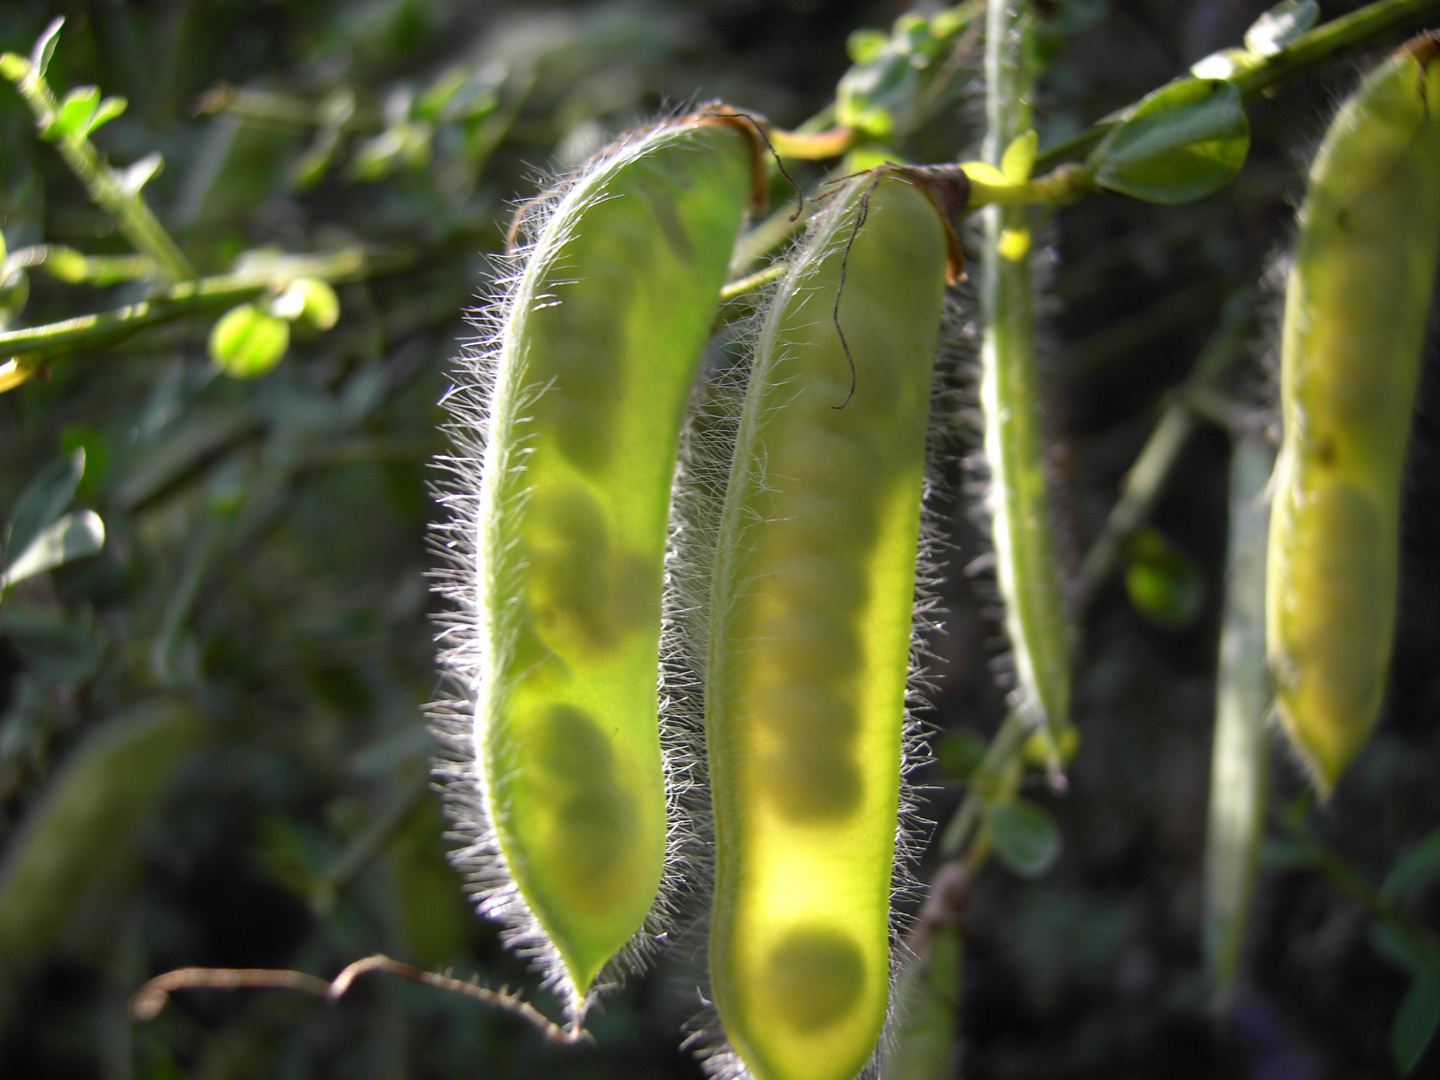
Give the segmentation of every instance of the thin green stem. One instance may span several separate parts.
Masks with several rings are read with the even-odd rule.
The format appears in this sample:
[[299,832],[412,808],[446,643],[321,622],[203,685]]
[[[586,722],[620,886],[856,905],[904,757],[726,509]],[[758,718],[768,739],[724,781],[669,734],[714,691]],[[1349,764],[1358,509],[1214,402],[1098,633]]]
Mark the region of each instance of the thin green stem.
[[[71,170],[87,189],[92,201],[116,218],[120,227],[137,251],[148,256],[163,273],[175,280],[192,279],[195,275],[190,263],[150,210],[138,191],[128,189],[83,132],[64,135],[57,143],[57,149]],[[17,89],[30,107],[42,132],[49,128],[58,114],[59,104],[43,75],[32,63],[25,62],[24,74],[16,81]]]
[[1251,316],[1249,304],[1242,292],[1236,292],[1226,301],[1219,325],[1206,343],[1190,374],[1176,391],[1150,437],[1126,477],[1121,494],[1100,533],[1085,556],[1072,596],[1077,612],[1085,609],[1117,566],[1126,540],[1148,519],[1181,453],[1200,420],[1192,398],[1210,388],[1228,371],[1239,354]]
[[222,114],[234,117],[248,124],[290,131],[303,131],[315,128],[333,128],[338,131],[372,134],[383,129],[382,118],[373,110],[360,107],[353,102],[353,93],[343,91],[317,103],[299,96],[267,90],[235,87],[229,84],[222,84],[205,94],[197,109],[200,115]]
[[1427,929],[1417,924],[1382,896],[1369,881],[1338,854],[1325,845],[1306,821],[1290,819],[1286,825],[1305,850],[1313,866],[1336,887],[1375,918],[1386,923],[1408,944],[1413,955],[1422,959],[1431,970],[1440,975],[1440,941]]
[[87,256],[75,249],[62,245],[39,245],[19,249],[9,254],[0,267],[0,279],[6,279],[17,269],[38,269],[50,276],[69,283],[85,283],[99,287],[153,276],[156,264],[146,255],[110,256]]
[[400,785],[374,820],[336,860],[317,877],[311,902],[317,911],[326,912],[332,911],[337,894],[347,887],[377,856],[406,822],[419,805],[429,785],[429,774],[423,769]]
[[216,276],[178,283],[158,293],[153,298],[108,311],[0,334],[0,357],[21,359],[32,366],[40,361],[80,349],[111,345],[143,329],[217,307],[239,304],[270,292],[297,278],[316,278],[336,284],[400,272],[414,265],[415,257],[412,252],[350,249],[325,255],[288,257],[263,270]]
[[720,291],[721,301],[727,301],[756,290],[781,277],[789,270],[789,264],[783,261],[776,261],[763,269],[747,276],[727,283]]
[[942,834],[939,851],[942,859],[949,861],[965,857],[981,824],[985,804],[995,786],[1018,757],[1032,730],[1017,711],[1009,711],[992,738],[981,761],[972,777],[966,796]]
[[[1315,28],[1280,51],[1259,61],[1256,65],[1236,74],[1230,79],[1247,100],[1269,91],[1284,82],[1321,66],[1343,50],[1368,43],[1403,25],[1414,23],[1432,11],[1440,11],[1440,0],[1380,0]],[[1126,110],[1122,110],[1101,120],[1081,134],[1044,150],[1036,159],[1036,171],[1048,170],[1061,163],[1082,157],[1095,147]]]

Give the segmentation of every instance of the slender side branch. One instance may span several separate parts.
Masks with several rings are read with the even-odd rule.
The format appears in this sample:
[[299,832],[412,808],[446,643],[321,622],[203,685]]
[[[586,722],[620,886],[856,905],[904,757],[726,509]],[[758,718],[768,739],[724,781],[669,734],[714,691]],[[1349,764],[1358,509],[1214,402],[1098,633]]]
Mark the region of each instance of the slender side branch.
[[156,268],[153,261],[146,255],[88,256],[70,246],[50,244],[25,247],[10,253],[0,265],[0,279],[7,279],[13,271],[23,269],[38,269],[59,280],[69,283],[86,283],[99,287],[108,286],[122,281],[135,280],[153,276]]
[[967,172],[970,183],[970,194],[968,206],[972,209],[987,205],[1012,206],[1053,203],[1066,201],[1093,187],[1094,170],[1084,165],[1068,164],[1057,167],[1046,174],[1023,183],[1011,184],[1000,184],[988,181],[984,177]]
[[993,793],[992,788],[1001,781],[1006,770],[1018,756],[1033,730],[1019,712],[1011,710],[1005,717],[989,744],[983,757],[972,778],[965,799],[941,835],[940,856],[948,862],[964,858],[967,863],[974,864],[980,860],[967,857],[975,850],[973,842],[981,823],[985,802]]
[[286,257],[260,270],[209,277],[173,285],[149,299],[102,313],[90,314],[36,327],[0,333],[0,356],[31,366],[43,360],[80,349],[109,345],[131,336],[142,329],[216,307],[240,303],[272,291],[297,278],[318,278],[335,284],[400,272],[415,264],[415,254],[407,251],[369,251],[351,249],[326,255]]
[[[1322,25],[1299,37],[1287,47],[1230,77],[1244,99],[1248,100],[1267,92],[1284,82],[1321,66],[1342,50],[1370,42],[1401,26],[1412,23],[1431,12],[1440,11],[1440,0],[1378,0],[1373,3]],[[1121,110],[1100,120],[1085,132],[1045,150],[1037,156],[1036,170],[1048,170],[1063,162],[1080,158],[1093,149],[1127,110]]]
[[[116,218],[120,228],[138,251],[148,256],[167,276],[177,280],[191,279],[196,275],[188,260],[151,211],[138,190],[130,190],[99,153],[84,131],[63,135],[56,147],[71,170],[86,188],[93,201]],[[40,70],[34,64],[15,56],[6,57],[12,67],[23,65],[23,74],[14,83],[34,114],[38,126],[43,132],[57,119],[59,104]]]
[[1102,531],[1085,556],[1072,597],[1077,611],[1085,609],[1118,564],[1125,541],[1150,516],[1181,452],[1201,417],[1193,399],[1212,389],[1241,353],[1241,345],[1250,320],[1250,307],[1242,291],[1235,293],[1225,302],[1219,325],[1206,343],[1190,374],[1176,391],[1159,422],[1126,477],[1120,499],[1115,503]]
[[720,292],[721,301],[727,301],[756,290],[781,277],[789,270],[789,264],[782,260],[777,260],[761,270],[744,277],[732,281],[723,286]]
[[561,1044],[572,1044],[588,1039],[589,1035],[582,1027],[558,1025],[513,993],[503,990],[496,991],[474,983],[423,970],[379,954],[350,963],[332,982],[298,971],[279,969],[243,969],[181,968],[150,979],[133,995],[130,1005],[132,1014],[141,1021],[155,1019],[174,991],[185,989],[231,990],[249,988],[286,989],[313,994],[334,1003],[342,997],[360,975],[373,971],[381,971],[475,999],[517,1015],[534,1026],[549,1040]]

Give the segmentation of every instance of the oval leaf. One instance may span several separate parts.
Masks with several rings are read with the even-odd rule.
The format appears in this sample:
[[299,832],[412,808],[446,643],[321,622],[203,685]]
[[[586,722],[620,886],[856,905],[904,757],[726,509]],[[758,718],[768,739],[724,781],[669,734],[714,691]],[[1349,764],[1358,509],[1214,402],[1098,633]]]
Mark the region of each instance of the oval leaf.
[[33,45],[30,57],[30,64],[37,78],[44,78],[58,42],[58,37],[65,20],[64,15],[53,19]]
[[328,330],[336,324],[339,314],[339,301],[332,287],[322,280],[313,278],[299,278],[290,283],[285,290],[271,301],[269,308],[271,314],[290,321],[301,321],[318,330]]
[[1390,1035],[1391,1050],[1397,1069],[1403,1074],[1408,1074],[1418,1063],[1440,1022],[1440,979],[1429,968],[1416,973],[1392,1024]]
[[11,566],[42,532],[59,519],[74,496],[85,470],[85,451],[77,449],[54,460],[38,473],[25,489],[12,509],[4,538],[5,567]]
[[1152,93],[1121,119],[1090,156],[1097,184],[1113,191],[1154,203],[1180,203],[1197,199],[1223,186],[1239,171],[1249,150],[1249,131],[1238,90],[1227,81],[1184,78]]
[[981,763],[988,745],[980,735],[966,729],[958,729],[944,734],[937,741],[934,748],[934,755],[942,771],[948,776],[957,780],[968,780]]
[[283,356],[289,343],[289,327],[287,322],[251,304],[245,304],[232,309],[223,316],[213,329],[209,341],[210,354],[219,367],[232,377],[247,378],[263,375],[273,368]]
[[0,590],[8,588],[16,583],[77,559],[95,555],[103,548],[105,532],[101,518],[94,511],[84,510],[68,514],[54,522],[31,541],[7,566],[0,578]]
[[1247,50],[1261,57],[1273,55],[1302,35],[1317,23],[1320,13],[1317,0],[1282,0],[1282,2],[1260,16],[1245,34],[1244,43]]
[[986,809],[986,820],[992,831],[995,853],[1008,868],[1022,877],[1033,878],[1044,874],[1058,857],[1061,843],[1058,829],[1049,814],[1035,803],[1023,799],[990,804]]
[[1380,888],[1378,895],[1382,901],[1393,904],[1409,893],[1424,888],[1440,876],[1440,828],[1436,828],[1408,850],[1393,864]]
[[43,130],[42,137],[51,140],[57,140],[76,135],[82,135],[88,130],[96,113],[100,98],[99,89],[94,86],[75,88],[64,99],[50,124]]
[[1127,547],[1127,563],[1124,579],[1127,593],[1132,604],[1146,618],[1168,629],[1182,629],[1192,624],[1203,608],[1205,594],[1203,577],[1193,558],[1173,545],[1157,529],[1147,528],[1136,534]]
[[[84,128],[81,134],[88,136],[101,126],[125,112],[128,104],[127,99],[120,97],[109,97],[100,101]],[[150,156],[158,158],[158,153]]]

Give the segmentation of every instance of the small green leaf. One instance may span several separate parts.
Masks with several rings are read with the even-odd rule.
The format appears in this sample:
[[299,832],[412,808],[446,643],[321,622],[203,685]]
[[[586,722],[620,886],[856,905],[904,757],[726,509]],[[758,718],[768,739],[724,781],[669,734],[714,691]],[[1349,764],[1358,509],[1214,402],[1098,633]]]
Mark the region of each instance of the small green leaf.
[[58,43],[58,36],[65,20],[61,15],[53,20],[42,33],[33,46],[30,58],[30,63],[36,78],[43,79]]
[[271,314],[289,321],[301,321],[318,330],[328,330],[337,323],[339,312],[339,301],[332,287],[322,280],[311,278],[300,278],[291,282],[287,288],[270,302],[269,309]]
[[983,759],[987,746],[986,740],[974,732],[964,728],[944,733],[935,744],[935,756],[942,771],[948,776],[957,780],[965,780],[971,777]]
[[1369,937],[1371,945],[1381,957],[1402,970],[1412,973],[1428,970],[1440,977],[1440,945],[1430,933],[1389,919],[1377,918],[1371,924]]
[[136,195],[152,179],[161,172],[164,163],[162,155],[158,152],[152,152],[123,169],[118,171],[117,179],[120,186],[127,194]]
[[1202,80],[1233,79],[1263,63],[1263,59],[1243,48],[1228,48],[1210,54],[1190,66],[1190,75]]
[[1394,903],[1404,894],[1423,888],[1440,876],[1440,828],[1433,830],[1407,851],[1396,861],[1387,874],[1379,890],[1378,896],[1385,903]]
[[1403,1074],[1408,1074],[1418,1063],[1430,1041],[1440,1020],[1440,977],[1428,970],[1422,970],[1414,977],[1394,1019],[1390,1033],[1391,1050],[1396,1067]]
[[1059,855],[1061,844],[1059,831],[1049,814],[1033,802],[1018,798],[1011,801],[992,803],[986,807],[985,818],[992,832],[995,853],[1008,868],[1022,877],[1035,878],[1045,873]]
[[19,82],[31,69],[30,61],[14,53],[7,52],[0,56],[0,75],[11,82]]
[[[86,126],[82,134],[88,136],[104,124],[124,113],[128,104],[127,99],[113,96],[101,100]],[[159,154],[153,154],[149,156],[158,159]]]
[[314,140],[297,161],[291,171],[290,183],[295,190],[304,191],[312,187],[320,181],[329,168],[340,142],[338,130],[331,128],[322,128],[317,134]]
[[872,28],[863,28],[852,31],[847,40],[847,52],[853,63],[864,64],[876,58],[888,43],[889,37],[884,31]]
[[1317,0],[1281,0],[1283,1],[1260,16],[1245,33],[1244,44],[1249,52],[1262,57],[1273,55],[1309,30],[1318,22],[1320,12]]
[[848,42],[854,64],[838,82],[836,94],[836,122],[880,141],[912,130],[922,112],[919,105],[938,65],[934,62],[949,44],[933,32],[929,20],[911,13],[897,19],[889,35],[874,30],[854,33]]
[[0,271],[3,275],[0,279],[0,328],[5,327],[22,313],[28,301],[30,290],[28,276],[24,269],[16,267],[6,272]]
[[85,469],[77,490],[78,496],[85,498],[92,497],[109,470],[112,454],[109,441],[99,429],[87,424],[73,423],[65,426],[61,431],[60,444],[64,451],[82,451],[85,456]]
[[209,338],[209,352],[216,363],[226,374],[240,378],[258,377],[270,371],[282,358],[289,344],[289,326],[287,322],[252,304],[244,304],[231,309],[218,321]]
[[22,493],[11,512],[4,540],[4,566],[9,568],[41,533],[59,519],[72,500],[85,470],[85,454],[82,448],[55,459],[39,472]]
[[45,273],[61,281],[77,283],[87,279],[89,267],[87,258],[78,250],[64,245],[50,245],[46,250],[42,266]]
[[105,533],[103,522],[93,511],[84,510],[67,514],[54,522],[37,536],[14,558],[9,562],[0,578],[0,592],[18,582],[78,559],[94,555],[103,549]]
[[1184,78],[1155,91],[1122,117],[1090,156],[1097,184],[1110,190],[1154,203],[1182,203],[1202,197],[1227,183],[1243,165],[1249,146],[1249,128],[1237,88],[1227,81]]
[[1170,543],[1158,529],[1146,528],[1132,536],[1126,550],[1127,564],[1124,579],[1127,593],[1133,606],[1151,621],[1169,629],[1182,629],[1192,624],[1203,609],[1205,591],[1203,579],[1193,558]]
[[897,1007],[893,1036],[882,1055],[881,1080],[943,1080],[953,1075],[963,946],[959,930],[954,925],[940,924],[929,935],[928,948],[922,956],[908,956],[903,960],[894,993]]
[[[470,73],[466,67],[458,66],[447,71],[434,81],[419,97],[415,106],[415,116],[432,121],[440,121],[445,108],[456,94],[469,81]],[[353,92],[351,109],[353,113]]]
[[42,130],[41,137],[48,140],[57,141],[71,136],[82,135],[88,130],[99,105],[100,97],[99,89],[93,85],[74,89],[67,94],[50,123]]
[[1032,170],[1038,144],[1038,136],[1034,129],[1030,129],[1012,141],[1003,153],[999,170],[1011,184],[1019,185],[1028,182]]

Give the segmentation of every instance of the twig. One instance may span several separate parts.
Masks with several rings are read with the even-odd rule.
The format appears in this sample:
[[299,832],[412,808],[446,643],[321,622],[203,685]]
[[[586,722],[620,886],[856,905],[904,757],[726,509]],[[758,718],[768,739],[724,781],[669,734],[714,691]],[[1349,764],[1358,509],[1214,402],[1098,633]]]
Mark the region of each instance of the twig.
[[110,256],[87,256],[72,247],[51,244],[26,247],[10,253],[0,267],[0,280],[7,279],[13,271],[23,269],[38,269],[59,280],[69,283],[86,283],[99,287],[153,276],[155,269],[155,263],[146,255]]
[[318,996],[333,1004],[343,996],[359,976],[372,971],[381,971],[478,1000],[516,1015],[530,1023],[552,1042],[569,1045],[589,1039],[588,1033],[579,1026],[557,1024],[515,994],[504,990],[497,991],[466,981],[423,970],[378,954],[351,963],[330,982],[299,971],[276,969],[182,968],[158,976],[145,983],[133,996],[130,1003],[131,1012],[138,1020],[149,1021],[159,1014],[174,991],[185,989],[232,990],[250,988],[288,989]]
[[[195,277],[193,269],[180,249],[154,216],[138,190],[129,190],[90,141],[85,131],[63,135],[57,143],[57,149],[71,170],[86,188],[92,200],[103,209],[115,216],[121,229],[138,251],[149,256],[161,270],[173,279],[182,280]],[[5,57],[7,70],[22,72],[14,83],[34,114],[37,126],[43,132],[56,120],[60,106],[44,77],[43,67],[10,53]],[[53,22],[44,37],[58,32],[59,26]]]
[[325,255],[283,257],[265,269],[215,276],[179,283],[157,293],[153,298],[108,311],[0,334],[0,357],[25,359],[31,364],[82,348],[109,345],[129,337],[139,330],[212,308],[244,302],[272,291],[295,279],[305,277],[337,283],[402,272],[417,261],[413,252],[350,249]]
[[[1428,12],[1440,9],[1440,0],[1379,0],[1349,14],[1319,26],[1298,38],[1282,50],[1263,59],[1255,66],[1233,76],[1230,80],[1247,100],[1267,92],[1284,82],[1321,65],[1342,50],[1369,42],[1402,25],[1416,21]],[[1083,133],[1047,149],[1038,155],[1035,165],[1036,171],[1048,170],[1063,162],[1080,158],[1090,151],[1119,120],[1126,110],[1122,110],[1099,121]]]
[[785,261],[776,261],[759,271],[727,283],[720,291],[721,301],[727,301],[756,290],[769,283],[783,276],[789,268]]
[[423,770],[403,784],[373,821],[335,861],[317,877],[314,904],[322,910],[332,905],[335,895],[363,871],[404,823],[419,804],[429,782],[428,776]]
[[980,825],[985,803],[992,794],[990,787],[999,781],[1011,762],[1018,756],[1033,730],[1018,711],[1010,710],[986,748],[984,756],[972,775],[966,797],[942,833],[939,850],[943,860],[950,861],[966,857]]
[[1227,372],[1239,354],[1252,315],[1244,293],[1237,291],[1226,300],[1219,324],[1203,348],[1190,374],[1173,396],[1150,437],[1125,478],[1123,489],[1101,532],[1087,552],[1071,596],[1077,611],[1084,611],[1117,566],[1126,539],[1150,516],[1181,453],[1201,418],[1191,399],[1207,390]]

